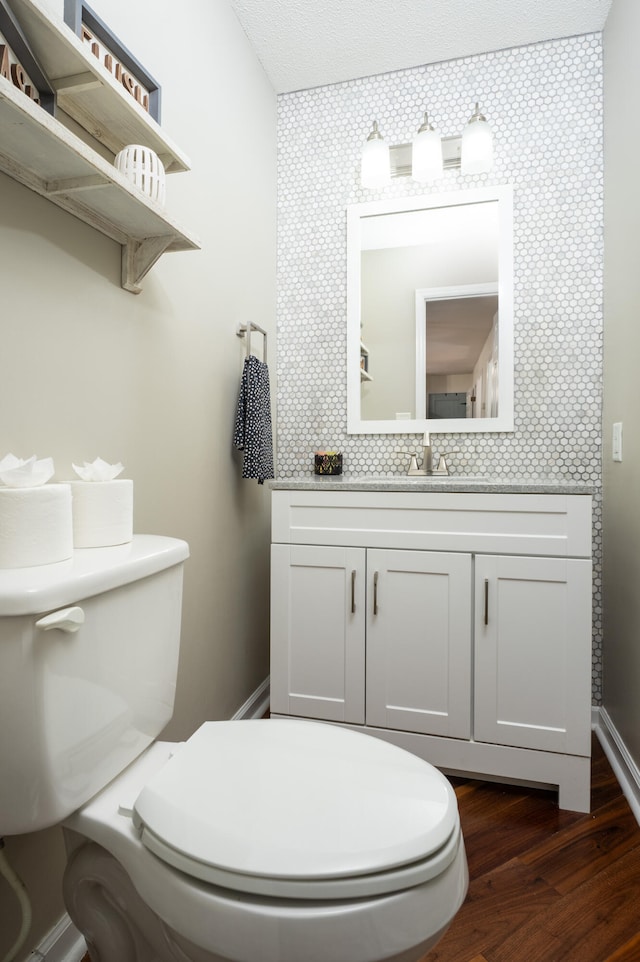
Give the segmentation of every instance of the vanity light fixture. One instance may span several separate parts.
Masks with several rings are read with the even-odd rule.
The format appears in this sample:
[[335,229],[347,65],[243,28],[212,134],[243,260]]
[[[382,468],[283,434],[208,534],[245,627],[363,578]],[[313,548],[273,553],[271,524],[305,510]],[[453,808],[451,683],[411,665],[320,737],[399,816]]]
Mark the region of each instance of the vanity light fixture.
[[423,122],[413,139],[412,146],[412,166],[411,175],[414,180],[421,183],[427,183],[435,180],[442,175],[443,167],[443,158],[442,139],[429,122],[427,112],[425,112]]
[[462,134],[462,172],[471,174],[488,172],[492,168],[493,158],[493,139],[491,129],[484,115],[480,112],[478,103],[476,103],[474,112]]
[[425,111],[423,122],[410,143],[388,146],[381,135],[377,122],[375,122],[362,150],[361,167],[361,183],[364,188],[376,189],[388,185],[392,177],[410,176],[419,183],[427,183],[435,180],[442,175],[444,169],[461,168],[464,174],[486,173],[491,169],[493,160],[493,140],[490,126],[476,103],[474,112],[461,136],[440,137],[431,124]]
[[362,150],[361,169],[361,181],[363,187],[372,188],[379,188],[389,184],[391,175],[390,166],[390,151],[379,130],[377,121],[374,121],[372,129]]

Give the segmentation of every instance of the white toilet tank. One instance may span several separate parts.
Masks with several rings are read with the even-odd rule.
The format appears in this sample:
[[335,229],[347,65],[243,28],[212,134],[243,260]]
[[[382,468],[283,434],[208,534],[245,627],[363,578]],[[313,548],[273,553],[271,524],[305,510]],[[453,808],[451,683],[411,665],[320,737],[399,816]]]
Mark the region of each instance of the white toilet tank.
[[0,570],[0,836],[34,831],[59,822],[103,788],[155,739],[172,716],[179,651],[183,563],[189,555],[188,545],[179,539],[137,534],[131,543],[115,547],[78,549],[71,560],[39,567]]

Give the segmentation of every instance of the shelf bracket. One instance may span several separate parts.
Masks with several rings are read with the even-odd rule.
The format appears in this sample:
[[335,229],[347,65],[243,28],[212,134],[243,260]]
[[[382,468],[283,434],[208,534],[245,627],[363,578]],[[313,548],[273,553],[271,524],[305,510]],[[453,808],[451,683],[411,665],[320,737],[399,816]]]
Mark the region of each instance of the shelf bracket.
[[136,294],[140,293],[142,289],[140,283],[144,277],[170,245],[173,239],[170,235],[146,238],[140,242],[132,239],[122,246],[122,287],[129,292]]

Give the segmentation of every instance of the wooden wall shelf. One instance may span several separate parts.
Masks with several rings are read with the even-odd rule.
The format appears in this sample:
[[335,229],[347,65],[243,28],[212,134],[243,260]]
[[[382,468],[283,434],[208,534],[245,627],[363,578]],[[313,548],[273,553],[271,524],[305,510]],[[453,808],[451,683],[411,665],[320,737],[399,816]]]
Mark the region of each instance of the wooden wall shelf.
[[[141,280],[164,252],[199,250],[199,240],[179,227],[160,205],[152,201],[92,147],[0,75],[0,170],[122,245],[122,287],[139,294]],[[54,21],[36,0],[11,0],[11,5],[49,81],[56,90],[58,105],[114,154],[130,142],[148,146],[156,152],[169,172],[189,170],[189,161],[164,135],[160,127],[102,66],[63,22]]]
[[52,16],[39,0],[11,0],[11,7],[23,30],[34,54],[56,94],[57,106],[70,116],[115,155],[127,144],[140,144],[156,151],[168,173],[190,170],[190,160],[171,142],[162,129],[109,72],[63,21]]

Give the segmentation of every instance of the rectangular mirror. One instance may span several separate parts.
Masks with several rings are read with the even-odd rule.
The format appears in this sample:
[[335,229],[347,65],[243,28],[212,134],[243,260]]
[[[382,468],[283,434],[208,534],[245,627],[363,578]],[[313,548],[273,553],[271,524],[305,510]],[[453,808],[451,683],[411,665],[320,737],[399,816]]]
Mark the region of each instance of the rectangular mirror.
[[512,188],[497,187],[352,205],[347,210],[347,395],[348,433],[453,433],[513,431]]

